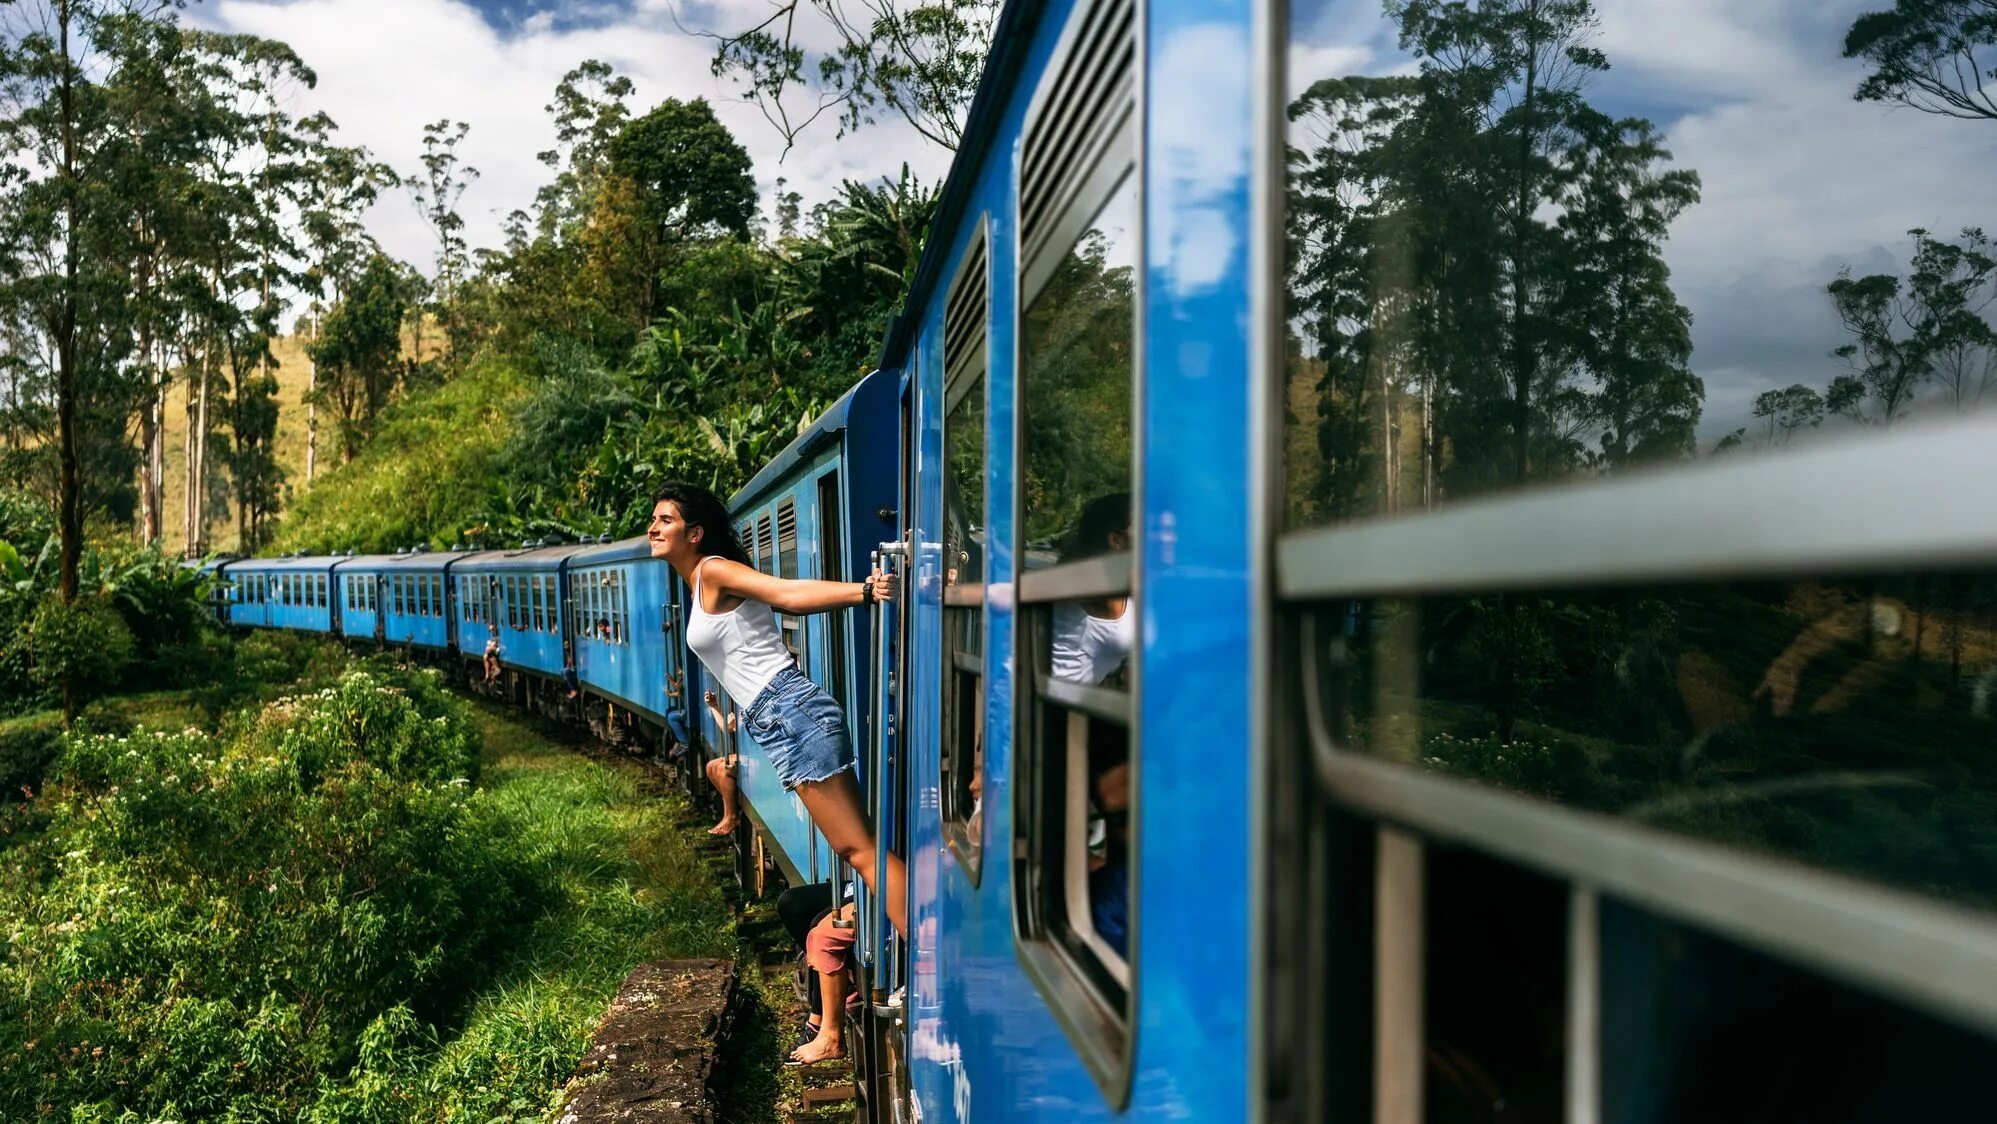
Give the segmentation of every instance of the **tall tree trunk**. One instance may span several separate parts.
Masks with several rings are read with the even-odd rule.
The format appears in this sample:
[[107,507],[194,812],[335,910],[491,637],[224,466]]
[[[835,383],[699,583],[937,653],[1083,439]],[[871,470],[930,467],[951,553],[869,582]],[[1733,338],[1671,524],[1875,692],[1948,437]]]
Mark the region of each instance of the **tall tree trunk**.
[[[58,522],[60,541],[58,595],[65,605],[74,601],[78,595],[82,539],[82,516],[78,421],[80,385],[78,334],[78,284],[81,229],[76,162],[74,67],[70,52],[70,0],[56,0],[62,61],[58,83],[64,222],[64,279],[56,332],[58,371],[57,389],[58,497]],[[66,679],[63,687],[66,720],[74,717],[71,685]]]
[[308,388],[306,396],[307,424],[307,442],[304,473],[307,486],[313,481],[316,467],[316,447],[318,432],[318,425],[316,409],[317,385],[316,361],[312,357],[310,347],[316,342],[317,316],[312,314],[308,319],[306,356],[308,367]]
[[[156,461],[152,452],[160,437],[157,417],[153,409],[154,398],[149,389],[159,382],[159,371],[152,367],[154,326],[149,303],[151,294],[152,258],[150,252],[142,248],[139,256],[136,288],[142,307],[138,324],[139,334],[137,352],[141,369],[148,371],[149,392],[141,408],[140,427],[143,456],[139,468],[140,539],[143,544],[150,545],[158,540],[160,519],[157,503]],[[139,220],[136,232],[143,248],[146,237],[144,220]]]

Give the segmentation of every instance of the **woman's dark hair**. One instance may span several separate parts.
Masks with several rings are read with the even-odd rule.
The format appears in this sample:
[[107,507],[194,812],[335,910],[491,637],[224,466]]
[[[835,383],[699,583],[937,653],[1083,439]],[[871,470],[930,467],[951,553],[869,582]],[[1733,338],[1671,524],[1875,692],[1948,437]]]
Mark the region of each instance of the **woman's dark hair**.
[[1063,542],[1060,554],[1064,562],[1108,553],[1112,548],[1109,540],[1111,533],[1129,535],[1131,516],[1131,498],[1128,492],[1108,493],[1090,501],[1083,509],[1072,532]]
[[737,537],[725,503],[712,492],[697,485],[683,482],[667,482],[658,488],[653,497],[653,505],[668,501],[673,502],[690,528],[697,527],[703,531],[697,549],[704,555],[715,555],[753,567],[754,563]]

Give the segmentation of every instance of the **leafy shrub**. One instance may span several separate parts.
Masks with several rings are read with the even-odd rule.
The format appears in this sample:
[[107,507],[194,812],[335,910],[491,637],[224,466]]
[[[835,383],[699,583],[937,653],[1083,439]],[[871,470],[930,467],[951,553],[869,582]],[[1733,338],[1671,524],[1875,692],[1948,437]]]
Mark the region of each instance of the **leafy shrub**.
[[46,597],[29,619],[25,631],[33,681],[45,689],[58,689],[64,685],[81,696],[114,685],[133,658],[135,647],[131,632],[123,618],[105,598],[89,598],[68,602]]
[[62,728],[60,713],[41,712],[0,721],[0,802],[20,797],[24,790],[38,787],[47,769],[60,751]]
[[274,702],[223,739],[194,730],[71,737],[46,799],[49,825],[31,842],[0,859],[0,1055],[26,1062],[0,1071],[0,1119],[28,1119],[44,1104],[147,1119],[297,1119],[327,1081],[365,1064],[397,1025],[447,1021],[523,923],[544,908],[548,892],[510,848],[508,814],[469,784],[475,736],[459,706],[421,679],[404,689],[357,671],[326,691]]

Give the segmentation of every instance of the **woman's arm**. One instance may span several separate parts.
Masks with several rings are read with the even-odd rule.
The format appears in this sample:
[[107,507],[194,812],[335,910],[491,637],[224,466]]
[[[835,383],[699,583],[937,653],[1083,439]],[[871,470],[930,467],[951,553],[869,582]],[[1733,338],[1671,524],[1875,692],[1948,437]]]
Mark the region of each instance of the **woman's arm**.
[[863,582],[838,582],[818,580],[778,578],[731,560],[718,558],[706,564],[702,575],[724,594],[761,602],[788,615],[805,615],[864,605],[870,600],[887,600],[893,596],[893,579],[877,572]]

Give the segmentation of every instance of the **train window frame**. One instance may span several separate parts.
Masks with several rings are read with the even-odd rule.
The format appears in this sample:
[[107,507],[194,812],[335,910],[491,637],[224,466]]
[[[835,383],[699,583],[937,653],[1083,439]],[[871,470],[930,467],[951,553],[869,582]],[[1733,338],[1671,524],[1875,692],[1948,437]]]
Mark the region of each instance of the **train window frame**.
[[[1415,849],[1440,843],[1498,857],[1570,884],[1577,917],[1593,919],[1598,898],[1745,948],[1847,988],[1984,1033],[1997,1029],[1997,1000],[1984,985],[1997,970],[1997,917],[1889,883],[1599,814],[1480,782],[1431,772],[1346,745],[1337,733],[1342,622],[1356,604],[1475,591],[1501,594],[1798,579],[1815,574],[1894,568],[1917,573],[1988,560],[1997,548],[1997,521],[1923,485],[1989,463],[1997,425],[1983,419],[1946,434],[1913,432],[1795,452],[1572,484],[1553,493],[1528,491],[1368,522],[1320,525],[1276,537],[1274,605],[1295,621],[1277,651],[1294,669],[1284,687],[1294,737],[1273,739],[1272,777],[1294,777],[1288,795],[1273,781],[1269,796],[1292,824],[1333,815],[1411,840]],[[1571,1003],[1599,1011],[1603,993],[1598,934],[1589,928],[1571,964]],[[1583,1081],[1600,1081],[1598,1024],[1569,1049]],[[1324,1007],[1312,991],[1268,1029],[1278,1038]],[[1264,897],[1276,902],[1305,887],[1271,867]],[[1275,955],[1291,960],[1310,945],[1301,933],[1286,937],[1279,926]],[[1847,521],[1825,515],[1855,508],[1879,513],[1873,520]],[[1722,527],[1709,522],[1715,494],[1731,504]],[[1589,551],[1573,551],[1573,527],[1588,527]],[[1422,551],[1446,540],[1451,559],[1424,557]]]
[[[976,779],[988,786],[987,766],[989,622],[983,580],[973,590],[945,580],[939,602],[942,626],[938,746],[939,816],[945,841],[973,889],[981,886],[987,817],[968,805],[968,783],[960,790],[955,778],[965,769],[975,769]],[[950,558],[951,416],[975,395],[980,413],[977,485],[987,542],[983,565],[989,567],[991,441],[990,426],[992,385],[990,366],[992,272],[989,212],[978,217],[945,299],[943,404],[940,444],[943,460],[941,569],[946,576],[958,560]],[[974,623],[974,651],[952,640]],[[962,531],[967,540],[973,528],[966,526]],[[960,744],[968,734],[971,747]]]
[[[1035,91],[1015,154],[1013,208],[1019,262],[1013,273],[1012,339],[1013,485],[1011,546],[1014,591],[1011,806],[1013,862],[1011,909],[1015,954],[1111,1108],[1120,1112],[1130,1101],[1136,1042],[1141,899],[1140,863],[1129,861],[1127,940],[1120,966],[1086,913],[1086,848],[1071,846],[1077,801],[1086,803],[1086,765],[1077,765],[1074,722],[1091,710],[1128,728],[1131,787],[1128,814],[1133,838],[1141,821],[1141,732],[1136,721],[1142,682],[1141,643],[1129,653],[1127,692],[1065,684],[1053,691],[1047,665],[1053,610],[1060,603],[1105,596],[1128,596],[1128,613],[1140,612],[1140,553],[1135,542],[1127,551],[1028,573],[1026,523],[1028,321],[1035,302],[1065,259],[1128,185],[1134,222],[1131,247],[1140,264],[1144,254],[1143,0],[1111,0],[1074,9]],[[1142,508],[1144,269],[1132,270],[1130,492],[1134,514]],[[1067,711],[1061,776],[1050,769],[1053,739],[1041,729],[1044,713]]]

